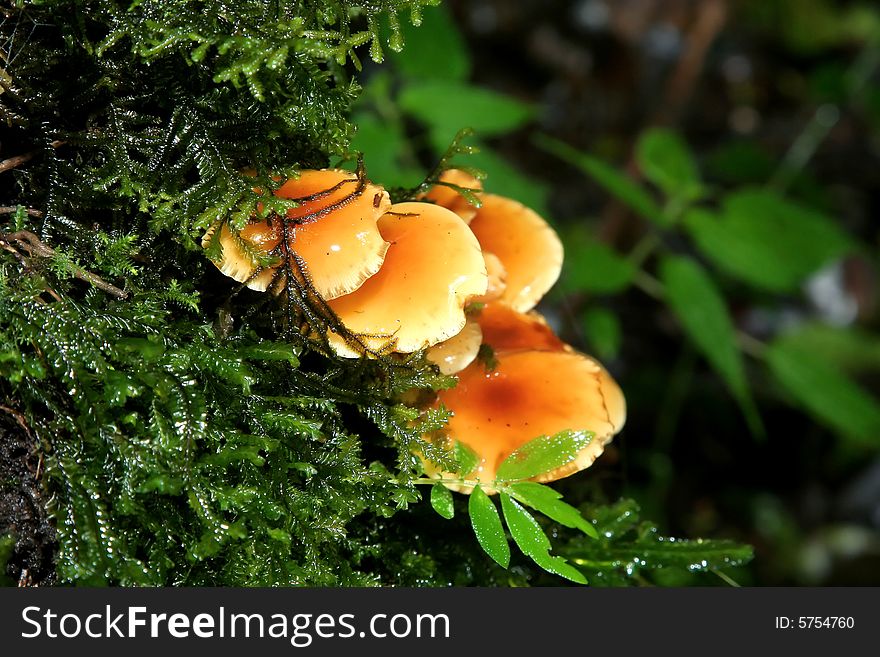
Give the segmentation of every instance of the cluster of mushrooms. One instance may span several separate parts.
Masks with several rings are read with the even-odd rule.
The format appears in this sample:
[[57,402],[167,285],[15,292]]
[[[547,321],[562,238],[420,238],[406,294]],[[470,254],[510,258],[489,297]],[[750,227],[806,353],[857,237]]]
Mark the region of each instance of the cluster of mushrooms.
[[[213,226],[203,238],[203,247],[218,238],[222,252],[215,265],[226,275],[256,290],[280,291],[279,254],[295,261],[356,342],[328,328],[328,345],[341,357],[354,358],[391,353],[409,354],[422,350],[444,374],[458,376],[457,386],[438,392],[434,404],[452,412],[445,431],[449,443],[460,441],[481,459],[474,472],[457,475],[491,484],[500,463],[519,447],[540,436],[550,436],[567,430],[592,432],[594,438],[567,465],[534,478],[540,483],[564,477],[590,466],[625,422],[625,401],[619,386],[599,363],[562,342],[533,308],[560,276],[563,247],[555,232],[539,215],[514,200],[483,192],[479,180],[459,170],[450,170],[418,201],[392,204],[386,191],[360,174],[342,170],[308,170],[282,184],[274,194],[298,202],[283,218],[262,219],[255,216],[238,232],[223,221]],[[475,207],[460,193],[461,189],[475,190],[481,206]],[[467,493],[473,487],[449,485]],[[430,474],[441,475],[426,463]]]

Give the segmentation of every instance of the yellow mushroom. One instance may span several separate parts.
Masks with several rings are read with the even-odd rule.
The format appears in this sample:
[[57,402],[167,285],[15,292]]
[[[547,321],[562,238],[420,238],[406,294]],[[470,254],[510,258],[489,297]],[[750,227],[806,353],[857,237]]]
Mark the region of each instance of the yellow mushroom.
[[481,329],[484,344],[488,345],[496,353],[524,350],[555,351],[572,349],[556,336],[543,317],[533,311],[526,314],[517,312],[508,306],[495,302],[486,305],[480,312],[477,320]]
[[506,271],[506,286],[500,300],[521,313],[532,309],[557,280],[560,274],[563,260],[563,246],[556,233],[541,216],[518,202],[498,195],[480,194],[482,204],[469,225],[479,241],[482,249],[498,258]]
[[503,296],[507,286],[507,272],[503,264],[499,258],[493,254],[484,251],[483,254],[487,269],[488,277],[488,285],[487,292],[483,295],[473,300],[478,303],[488,303],[499,299]]
[[441,373],[448,375],[454,374],[462,370],[473,362],[477,356],[482,342],[482,333],[479,322],[468,318],[463,329],[456,335],[431,347],[426,354],[427,359],[437,365]]
[[283,289],[287,268],[294,272],[300,267],[317,292],[326,299],[331,299],[354,291],[381,268],[389,244],[380,236],[377,221],[391,206],[387,192],[357,174],[348,171],[328,169],[302,171],[298,178],[288,180],[273,193],[279,197],[299,201],[298,207],[289,210],[284,217],[254,218],[236,235],[225,221],[214,225],[204,237],[202,243],[206,248],[218,229],[222,255],[215,265],[225,274],[255,290],[279,292]]
[[[477,207],[471,203],[455,188],[444,185],[435,185],[421,198],[451,210],[457,214],[467,223],[471,222],[477,211]],[[479,179],[463,171],[455,169],[449,169],[442,173],[439,180],[445,183],[449,183],[462,188],[474,190],[475,193],[482,191],[482,184]]]
[[378,222],[380,233],[390,244],[381,269],[354,292],[332,300],[328,304],[349,331],[358,336],[357,345],[332,331],[329,336],[331,347],[342,357],[356,357],[362,354],[363,346],[376,353],[398,352],[410,353],[429,347],[458,334],[465,325],[465,307],[470,300],[487,292],[488,280],[485,263],[476,238],[460,217],[445,208],[429,203],[407,202],[394,205]]
[[[551,436],[564,431],[587,431],[593,434],[592,440],[566,465],[535,477],[533,481],[546,482],[565,477],[590,466],[625,423],[627,406],[621,389],[607,371],[595,360],[574,350],[556,337],[540,316],[534,313],[523,314],[497,303],[485,307],[478,318],[485,344],[492,348],[494,355],[491,363],[476,361],[458,373],[458,384],[454,388],[438,392],[436,403],[453,413],[443,433],[452,441],[459,441],[471,449],[480,459],[475,472],[460,474],[491,484],[501,463],[517,449],[539,436]],[[471,486],[451,484],[450,488],[467,493],[471,492]],[[433,474],[437,469],[426,463],[426,472]]]

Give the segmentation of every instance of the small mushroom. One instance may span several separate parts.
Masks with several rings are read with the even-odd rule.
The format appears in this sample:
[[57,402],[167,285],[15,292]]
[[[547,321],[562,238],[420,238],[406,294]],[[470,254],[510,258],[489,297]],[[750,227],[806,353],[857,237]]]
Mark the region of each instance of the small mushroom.
[[[467,223],[471,222],[477,211],[477,207],[471,203],[455,188],[445,185],[435,185],[421,198],[451,210],[457,214]],[[461,188],[474,190],[476,194],[482,191],[482,184],[480,180],[470,174],[458,169],[448,169],[442,173],[439,179],[442,182],[451,184]]]
[[482,204],[471,221],[470,226],[480,243],[482,249],[497,256],[507,272],[506,288],[499,299],[521,313],[532,309],[557,280],[561,271],[563,256],[562,244],[555,232],[541,216],[518,202],[498,195],[480,194]]
[[431,347],[426,354],[427,359],[438,366],[442,374],[451,375],[462,370],[476,359],[482,342],[482,334],[479,323],[469,318],[463,329],[456,335]]
[[317,292],[328,300],[354,291],[381,268],[389,244],[381,237],[377,224],[378,219],[391,207],[389,196],[381,187],[371,184],[360,174],[339,170],[303,170],[298,177],[287,181],[274,192],[276,196],[298,201],[298,207],[288,210],[285,217],[254,218],[235,235],[226,222],[219,222],[206,233],[201,245],[207,247],[218,228],[222,257],[214,264],[225,274],[253,289],[264,291],[271,287],[277,293],[283,288],[284,267],[301,268]]
[[390,243],[382,268],[354,292],[329,301],[329,305],[349,331],[357,337],[357,345],[332,331],[328,336],[332,347],[342,357],[359,357],[365,348],[374,353],[400,352],[409,353],[431,346],[458,334],[466,324],[464,306],[473,298],[486,292],[488,281],[485,263],[476,238],[459,216],[440,206],[428,203],[408,202],[394,205],[378,222],[381,236]]
[[[439,391],[437,403],[453,413],[444,432],[451,440],[460,441],[476,453],[480,460],[476,470],[468,476],[488,483],[494,481],[498,466],[515,450],[539,436],[550,436],[568,430],[593,432],[593,439],[573,460],[564,466],[535,477],[533,481],[546,482],[565,477],[590,466],[625,422],[625,402],[621,389],[604,368],[590,357],[571,351],[522,350],[496,353],[494,367],[488,370],[481,361],[476,361],[458,374],[459,382],[455,388]],[[453,486],[456,491],[471,492],[467,486]]]

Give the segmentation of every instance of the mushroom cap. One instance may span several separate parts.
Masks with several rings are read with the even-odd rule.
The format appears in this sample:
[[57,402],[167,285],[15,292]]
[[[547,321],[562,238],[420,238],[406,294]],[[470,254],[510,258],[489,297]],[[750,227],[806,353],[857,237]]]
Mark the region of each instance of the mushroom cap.
[[[378,223],[382,237],[390,243],[383,266],[356,291],[330,301],[329,305],[346,327],[372,351],[385,353],[390,345],[393,351],[409,353],[434,345],[459,333],[465,325],[464,307],[474,297],[486,293],[488,279],[485,264],[477,239],[458,215],[440,206],[418,202],[394,204]],[[333,349],[342,357],[359,357],[363,351],[332,331],[328,336]]]
[[287,210],[287,220],[293,220],[293,228],[288,238],[291,248],[306,262],[312,283],[324,299],[331,299],[351,292],[359,287],[382,266],[389,245],[381,236],[377,222],[391,206],[390,197],[384,189],[360,179],[356,173],[340,170],[312,170],[302,172],[299,178],[289,180],[274,192],[277,197],[292,199],[303,199],[299,207]]
[[563,351],[572,349],[558,338],[541,315],[535,312],[521,313],[496,301],[483,307],[477,318],[481,329],[484,343],[491,347],[496,354],[513,351],[529,350],[544,351]]
[[219,229],[219,241],[222,255],[220,260],[213,262],[222,273],[241,283],[245,283],[247,287],[259,291],[266,291],[271,283],[276,273],[277,265],[266,265],[257,273],[260,266],[256,254],[266,256],[280,243],[280,237],[267,228],[265,223],[252,222],[245,226],[236,237],[230,230],[226,222],[218,222],[207,231],[202,240],[202,248],[207,248],[215,232]]
[[521,312],[531,310],[557,280],[560,274],[563,260],[563,246],[558,236],[545,220],[532,210],[518,202],[498,195],[480,194],[482,205],[477,211],[470,225],[483,250],[497,256],[507,271],[506,288],[501,297],[502,302]]
[[478,323],[469,318],[462,330],[454,336],[431,347],[426,354],[427,359],[438,366],[441,373],[447,375],[452,375],[462,370],[474,361],[478,354],[482,341],[482,332]]
[[[454,188],[443,185],[435,185],[423,195],[424,199],[451,210],[457,214],[467,223],[471,222],[478,209],[472,204]],[[456,169],[448,169],[441,174],[439,181],[453,184],[463,188],[472,189],[477,192],[482,191],[482,182],[472,175],[464,171]]]
[[[285,219],[253,219],[240,232],[238,241],[224,222],[221,226],[220,241],[223,251],[222,259],[215,263],[224,273],[254,289],[265,291],[286,259],[300,261],[288,263],[293,267],[303,266],[315,290],[327,300],[355,291],[382,266],[388,245],[378,231],[377,220],[391,207],[390,198],[384,190],[349,171],[327,169],[302,171],[298,177],[288,180],[273,193],[278,197],[300,201],[300,205],[287,211]],[[258,257],[272,254],[273,249],[280,262],[266,267],[254,277],[260,265]],[[203,240],[204,247],[217,227],[208,232]]]
[[[566,430],[593,432],[594,438],[569,464],[535,477],[533,481],[544,482],[565,477],[591,465],[614,435],[622,428],[627,414],[622,390],[604,368],[590,357],[570,351],[518,351],[497,354],[495,368],[489,371],[478,360],[458,374],[459,382],[456,387],[438,392],[438,403],[453,412],[445,431],[450,438],[461,442],[473,450],[481,460],[472,476],[488,483],[495,479],[498,466],[515,450],[539,436],[551,436]],[[466,487],[460,486],[456,490],[467,492]]]

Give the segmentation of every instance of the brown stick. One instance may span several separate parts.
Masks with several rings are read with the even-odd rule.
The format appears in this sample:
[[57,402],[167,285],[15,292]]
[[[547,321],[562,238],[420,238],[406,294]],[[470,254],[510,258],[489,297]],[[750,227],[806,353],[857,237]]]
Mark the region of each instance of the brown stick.
[[[25,163],[33,158],[37,153],[37,151],[32,151],[20,155],[9,158],[0,162],[0,173],[13,169]],[[57,148],[65,144],[66,142],[62,140],[56,140],[50,143],[51,148]]]
[[[11,214],[17,211],[19,206],[0,206],[0,214]],[[25,211],[28,215],[38,217],[42,217],[43,213],[40,211],[35,209],[27,208]]]
[[12,157],[2,161],[0,161],[0,173],[17,167],[33,158],[34,154],[32,151],[21,155]]
[[697,17],[687,35],[686,46],[667,84],[664,102],[651,123],[658,125],[666,125],[677,121],[685,104],[690,97],[705,63],[707,53],[726,22],[728,11],[726,0],[705,0],[698,4]]
[[[24,249],[31,255],[42,257],[53,257],[57,252],[44,243],[34,234],[28,231],[19,231],[5,235],[0,235],[0,245],[9,250],[13,243]],[[108,283],[98,276],[80,268],[76,267],[72,272],[75,277],[85,281],[119,299],[124,299],[128,298],[128,292]]]
[[0,405],[0,410],[8,414],[13,417],[16,421],[25,431],[30,436],[30,430],[25,419],[24,415],[12,408],[8,407],[4,405]]

